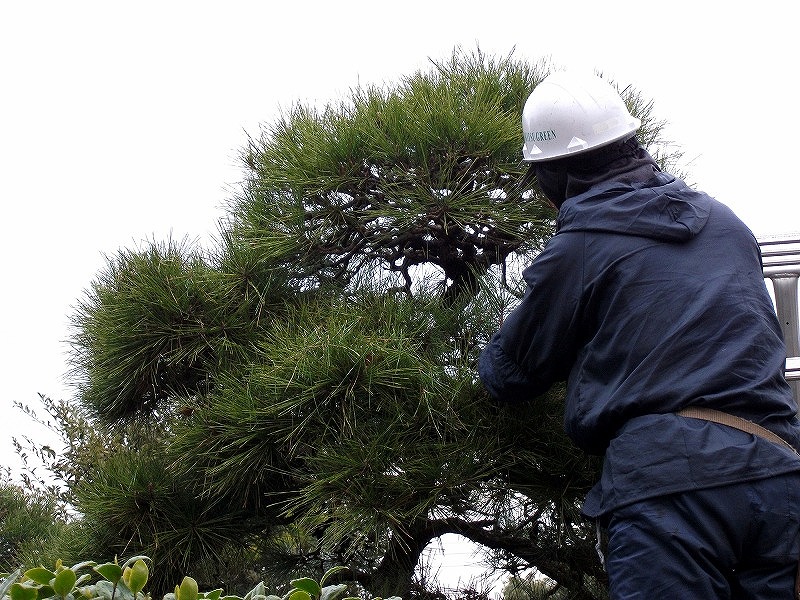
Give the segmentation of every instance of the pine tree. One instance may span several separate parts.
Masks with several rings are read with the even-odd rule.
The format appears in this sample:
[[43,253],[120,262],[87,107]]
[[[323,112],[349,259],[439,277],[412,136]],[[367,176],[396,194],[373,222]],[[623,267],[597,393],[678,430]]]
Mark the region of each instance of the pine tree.
[[[496,407],[476,378],[476,356],[520,294],[517,272],[551,236],[554,214],[536,188],[522,185],[520,113],[527,95],[548,72],[548,65],[460,51],[388,88],[356,88],[347,100],[318,109],[299,104],[248,141],[242,153],[247,179],[230,203],[217,247],[209,251],[167,240],[112,256],[74,315],[73,365],[79,400],[94,416],[96,427],[120,442],[119,451],[101,460],[73,487],[84,539],[97,553],[143,552],[165,566],[164,590],[186,573],[233,591],[255,573],[268,578],[344,563],[368,592],[409,596],[415,568],[427,543],[447,533],[457,533],[491,550],[496,568],[534,567],[578,598],[594,598],[604,575],[594,553],[594,532],[580,516],[581,499],[596,477],[597,461],[576,451],[561,431],[562,385],[523,406]],[[632,112],[644,120],[641,139],[659,158],[661,126],[637,91],[623,89]]]

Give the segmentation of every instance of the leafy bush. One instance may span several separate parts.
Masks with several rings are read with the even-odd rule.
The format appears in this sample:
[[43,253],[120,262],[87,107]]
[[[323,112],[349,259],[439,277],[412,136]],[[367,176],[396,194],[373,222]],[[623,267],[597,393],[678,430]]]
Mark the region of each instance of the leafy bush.
[[30,490],[26,493],[24,489],[12,483],[0,480],[0,570],[13,569],[18,565],[25,562],[23,558],[32,547],[42,547],[49,539],[58,535],[64,526],[64,520],[60,516],[56,498],[47,492],[36,490]]
[[[121,565],[117,562],[98,564],[93,561],[86,561],[67,567],[58,559],[53,570],[43,567],[32,568],[22,573],[19,569],[13,573],[0,573],[0,600],[151,600],[150,594],[144,590],[150,575],[146,556],[135,556],[128,559]],[[339,574],[347,568],[340,566],[329,569],[319,581],[308,577],[291,580],[288,591],[282,596],[267,593],[262,581],[243,597],[223,594],[222,588],[200,593],[196,580],[186,575],[174,591],[164,595],[164,600],[361,600],[354,596],[339,598],[350,588],[345,582],[326,584],[333,579],[339,579]],[[385,600],[401,600],[397,596]],[[384,600],[379,597],[371,600]]]

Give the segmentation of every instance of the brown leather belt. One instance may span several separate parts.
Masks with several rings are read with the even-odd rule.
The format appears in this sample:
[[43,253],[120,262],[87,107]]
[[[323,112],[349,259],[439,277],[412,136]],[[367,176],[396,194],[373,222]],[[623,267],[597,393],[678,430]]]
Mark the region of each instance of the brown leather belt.
[[[781,437],[769,430],[749,420],[717,410],[700,407],[689,407],[675,413],[681,416],[714,422],[741,430],[742,431],[755,435],[790,449],[798,456],[800,455],[794,447]],[[799,562],[795,581],[794,594],[796,599],[800,600],[800,564]]]
[[717,410],[701,407],[687,407],[675,413],[681,416],[714,422],[744,431],[768,440],[791,450],[796,454],[800,456],[797,450],[785,440],[771,431],[749,420]]

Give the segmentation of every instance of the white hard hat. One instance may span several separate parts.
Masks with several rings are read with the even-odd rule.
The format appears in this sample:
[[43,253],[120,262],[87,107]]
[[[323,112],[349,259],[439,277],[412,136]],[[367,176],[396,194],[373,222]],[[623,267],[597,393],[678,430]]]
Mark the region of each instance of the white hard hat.
[[556,72],[551,74],[538,84],[528,98],[523,109],[522,121],[524,137],[523,160],[527,162],[541,162],[579,153],[605,145],[633,134],[641,126],[641,121],[630,114],[623,100],[612,86],[596,75],[587,73]]

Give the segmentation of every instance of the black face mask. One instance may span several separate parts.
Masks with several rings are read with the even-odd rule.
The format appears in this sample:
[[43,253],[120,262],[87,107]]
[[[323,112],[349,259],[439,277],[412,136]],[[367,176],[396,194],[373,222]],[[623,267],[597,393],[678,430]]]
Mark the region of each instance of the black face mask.
[[559,209],[566,199],[567,185],[568,178],[566,169],[560,168],[556,165],[545,163],[534,163],[533,165],[535,174],[540,188],[551,202]]
[[541,190],[556,207],[560,208],[566,199],[584,192],[599,183],[613,178],[621,182],[628,181],[646,180],[659,170],[654,161],[634,136],[579,155],[538,163],[532,165]]

